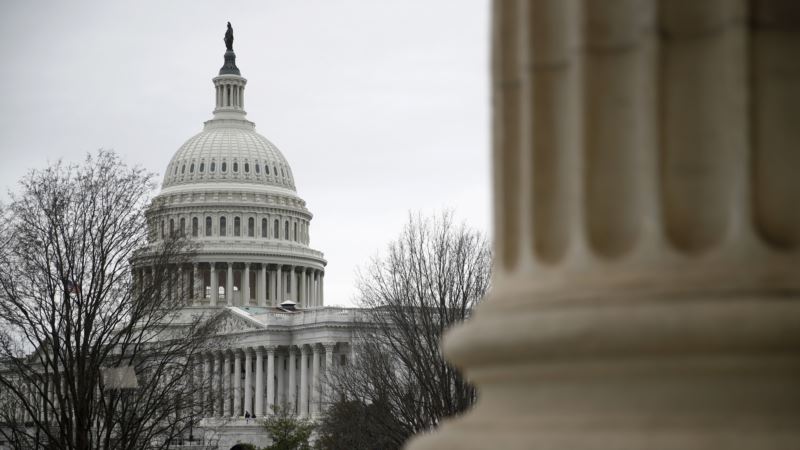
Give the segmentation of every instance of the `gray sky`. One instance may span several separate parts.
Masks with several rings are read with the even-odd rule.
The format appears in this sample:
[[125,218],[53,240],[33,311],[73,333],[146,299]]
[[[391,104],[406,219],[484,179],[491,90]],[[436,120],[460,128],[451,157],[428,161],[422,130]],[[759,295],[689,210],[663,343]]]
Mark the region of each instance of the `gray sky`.
[[161,174],[175,151],[210,118],[214,98],[211,80],[223,63],[225,21],[233,22],[238,66],[248,81],[244,104],[257,130],[278,146],[291,164],[299,194],[315,216],[311,228],[312,246],[324,252],[329,263],[326,272],[326,304],[352,304],[354,272],[399,233],[410,210],[428,213],[451,207],[469,225],[489,232],[489,189],[488,4],[486,0],[331,0],[203,2],[186,0],[121,2],[101,1],[4,1],[0,6],[0,157],[0,188],[14,190],[17,180],[29,170],[60,158],[75,162],[99,148],[114,149],[131,162]]

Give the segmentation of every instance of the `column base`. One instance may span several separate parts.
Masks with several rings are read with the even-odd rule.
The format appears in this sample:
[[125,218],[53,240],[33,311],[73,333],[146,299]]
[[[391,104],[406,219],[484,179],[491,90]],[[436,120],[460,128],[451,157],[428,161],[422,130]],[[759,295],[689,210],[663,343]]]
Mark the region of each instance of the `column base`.
[[459,418],[445,421],[439,430],[413,438],[407,448],[414,450],[441,449],[664,449],[800,449],[800,303],[786,293],[760,296],[744,295],[719,299],[704,297],[606,302],[598,300],[565,306],[532,302],[513,302],[528,306],[505,312],[496,299],[485,302],[469,323],[451,332],[445,340],[445,352],[479,388],[479,401],[471,411]]

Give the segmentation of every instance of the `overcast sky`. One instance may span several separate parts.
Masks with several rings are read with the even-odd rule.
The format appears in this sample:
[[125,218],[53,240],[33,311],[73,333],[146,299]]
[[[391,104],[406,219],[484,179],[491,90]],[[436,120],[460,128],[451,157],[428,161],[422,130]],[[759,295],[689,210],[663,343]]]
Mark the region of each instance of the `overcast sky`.
[[354,301],[354,273],[400,232],[410,210],[431,213],[448,207],[473,227],[489,232],[489,190],[488,5],[486,0],[300,1],[98,1],[3,1],[0,8],[0,186],[5,194],[29,170],[59,159],[77,161],[98,148],[114,149],[131,162],[162,175],[173,153],[211,117],[214,97],[211,79],[223,64],[225,21],[233,22],[237,63],[247,81],[245,107],[257,130],[279,147],[292,166],[298,192],[312,212],[311,245],[326,255],[326,304],[350,305]]

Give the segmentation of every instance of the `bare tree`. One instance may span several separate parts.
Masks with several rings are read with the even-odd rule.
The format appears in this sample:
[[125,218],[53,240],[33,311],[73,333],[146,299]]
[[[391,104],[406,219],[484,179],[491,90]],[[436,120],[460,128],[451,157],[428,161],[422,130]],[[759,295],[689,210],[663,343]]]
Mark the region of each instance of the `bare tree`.
[[[355,361],[332,377],[333,397],[362,403],[373,432],[389,438],[398,449],[411,434],[436,426],[442,418],[463,412],[475,401],[475,391],[454,368],[445,362],[440,353],[439,343],[444,331],[468,317],[472,309],[484,296],[489,285],[491,254],[487,241],[482,234],[463,225],[454,225],[452,213],[444,213],[434,218],[411,217],[398,239],[390,243],[385,254],[374,258],[359,276],[360,303],[365,309],[365,322],[356,344]],[[331,407],[329,416],[323,422],[321,431],[336,428],[332,414],[339,409]]]
[[[208,317],[187,317],[181,310],[184,301],[172,289],[178,281],[170,268],[187,260],[193,254],[185,239],[179,236],[147,244],[148,229],[145,216],[154,176],[137,167],[127,167],[115,153],[102,151],[79,165],[54,164],[43,170],[32,170],[20,183],[20,188],[0,218],[0,434],[18,448],[82,449],[103,448],[125,449],[166,448],[186,436],[197,423],[209,396],[199,394],[209,387],[201,385],[196,366],[186,361],[209,344],[207,339],[214,331],[215,321]],[[133,279],[130,262],[152,267],[151,275],[143,280]]]

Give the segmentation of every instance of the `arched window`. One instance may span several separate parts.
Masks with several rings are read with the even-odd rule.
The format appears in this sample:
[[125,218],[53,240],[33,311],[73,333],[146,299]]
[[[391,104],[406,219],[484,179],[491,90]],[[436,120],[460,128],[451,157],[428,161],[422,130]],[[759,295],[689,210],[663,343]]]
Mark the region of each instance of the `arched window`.
[[235,217],[234,220],[234,236],[238,236],[237,237],[241,235],[241,222],[240,217]]
[[169,226],[169,235],[170,237],[174,237],[175,233],[175,228],[174,219],[170,219]]
[[224,217],[220,217],[219,228],[220,228],[219,233],[220,236],[226,236],[226,218],[223,216]]
[[284,224],[284,239],[289,240],[289,223],[287,220]]
[[192,220],[192,235],[193,237],[197,237],[198,235],[198,221],[197,217],[194,217]]
[[276,166],[273,166],[273,173],[276,177],[277,175],[277,170]]
[[181,218],[180,221],[180,234],[181,236],[185,236],[185,228],[186,222],[185,218]]
[[204,162],[201,162],[199,168],[199,172],[202,173],[204,172]]
[[174,175],[177,175],[178,171],[178,167],[176,163],[174,171]]
[[222,162],[221,165],[221,172],[225,173],[227,169],[227,165],[226,162]]
[[216,168],[215,162],[212,161],[210,165],[210,172],[212,172],[212,174],[215,170],[215,166]]
[[190,173],[193,173],[194,172],[195,164],[193,163],[191,163],[190,168]]
[[281,167],[281,176],[284,177],[285,177],[285,175],[283,167]]
[[298,230],[297,223],[295,222],[293,227],[294,241],[296,242],[298,239]]
[[234,162],[233,165],[233,172],[236,173],[238,172],[238,162]]
[[[254,165],[256,174],[260,174],[260,166],[257,164]],[[247,170],[247,164],[246,166],[246,172]]]
[[244,165],[244,171],[245,173],[249,173],[249,163],[246,162]]
[[268,236],[268,222],[266,218],[263,218],[261,222],[261,237],[263,238],[267,238]]
[[254,237],[254,231],[255,233],[254,226],[254,220],[252,217],[248,219],[248,237]]
[[212,219],[209,215],[209,217],[206,217],[205,224],[205,236],[212,236]]
[[276,219],[274,221],[273,233],[273,237],[276,239],[280,238],[279,237],[279,221],[280,220]]
[[184,174],[185,172],[185,165],[184,163],[181,167],[181,174]]

